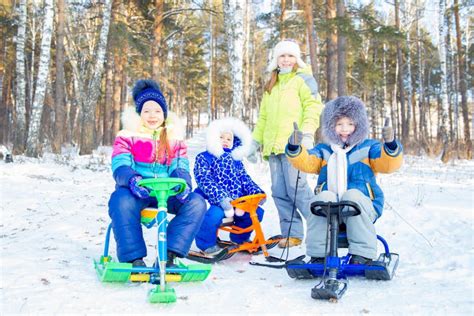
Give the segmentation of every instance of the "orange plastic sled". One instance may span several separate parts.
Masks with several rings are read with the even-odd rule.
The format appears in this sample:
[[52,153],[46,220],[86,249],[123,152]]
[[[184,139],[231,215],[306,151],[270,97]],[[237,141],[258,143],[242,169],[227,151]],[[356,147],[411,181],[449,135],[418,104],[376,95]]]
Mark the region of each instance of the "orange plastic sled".
[[238,227],[234,225],[223,225],[218,228],[220,230],[235,234],[241,234],[253,231],[255,231],[255,236],[252,242],[245,242],[242,244],[238,245],[231,242],[223,241],[219,242],[229,246],[228,254],[244,251],[251,253],[262,251],[266,258],[269,255],[267,250],[273,248],[282,239],[281,235],[274,236],[267,240],[264,235],[260,222],[257,215],[257,209],[261,200],[266,198],[266,194],[255,194],[253,195],[244,196],[234,200],[230,203],[235,207],[238,208],[250,214],[250,216],[252,223],[249,227],[245,228]]

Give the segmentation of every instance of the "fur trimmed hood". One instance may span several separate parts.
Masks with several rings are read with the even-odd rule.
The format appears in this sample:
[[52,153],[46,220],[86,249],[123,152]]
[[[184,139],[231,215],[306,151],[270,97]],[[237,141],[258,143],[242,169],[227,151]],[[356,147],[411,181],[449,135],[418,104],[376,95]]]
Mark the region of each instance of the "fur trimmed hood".
[[245,123],[238,119],[230,117],[211,122],[206,132],[206,148],[209,153],[219,158],[224,154],[224,150],[221,144],[220,136],[222,132],[231,132],[234,137],[234,142],[231,155],[236,160],[241,160],[249,154],[251,148],[252,138],[250,130]]
[[[133,132],[148,133],[152,134],[154,132],[143,126],[141,118],[134,107],[127,107],[124,111],[121,116],[122,123],[123,125],[123,129]],[[181,121],[177,115],[172,112],[168,112],[168,115],[166,119],[166,123],[168,135],[169,139],[180,140],[185,140],[185,129]]]
[[364,103],[359,98],[352,96],[342,96],[331,101],[326,104],[322,114],[322,135],[324,140],[329,143],[341,145],[345,145],[335,131],[336,122],[343,117],[347,117],[353,120],[356,126],[354,133],[350,135],[346,143],[350,146],[358,144],[367,138],[369,133],[369,123]]

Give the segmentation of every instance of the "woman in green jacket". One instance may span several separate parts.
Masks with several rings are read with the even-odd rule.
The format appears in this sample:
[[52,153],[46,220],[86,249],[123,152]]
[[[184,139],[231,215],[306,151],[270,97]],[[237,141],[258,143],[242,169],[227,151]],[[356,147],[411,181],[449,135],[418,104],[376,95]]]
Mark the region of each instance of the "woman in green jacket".
[[[295,194],[298,172],[288,161],[285,155],[285,147],[293,129],[293,122],[296,122],[304,134],[302,145],[307,148],[314,148],[314,134],[319,125],[319,118],[323,108],[316,81],[312,75],[310,67],[303,62],[298,44],[291,40],[283,40],[276,45],[273,51],[273,57],[269,66],[271,77],[266,86],[260,108],[258,120],[253,133],[253,152],[249,157],[249,161],[256,161],[256,150],[263,145],[263,158],[269,161],[272,183],[272,196],[279,213],[281,232],[285,238],[279,243],[280,248],[296,246],[301,244],[304,234],[302,217],[307,217],[310,212],[309,207],[309,202],[313,195],[306,181],[306,174],[300,173],[295,199]],[[295,212],[292,220],[293,204],[301,213]]]

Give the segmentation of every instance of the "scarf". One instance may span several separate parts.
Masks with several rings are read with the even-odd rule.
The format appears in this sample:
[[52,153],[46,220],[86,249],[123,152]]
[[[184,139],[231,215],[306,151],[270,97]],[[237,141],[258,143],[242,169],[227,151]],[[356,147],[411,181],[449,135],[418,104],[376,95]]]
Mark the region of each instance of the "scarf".
[[335,144],[331,144],[331,148],[333,151],[328,161],[327,172],[328,183],[328,187],[329,191],[334,192],[337,196],[337,200],[340,201],[341,197],[347,190],[347,153],[355,146],[349,146],[343,149],[341,146]]

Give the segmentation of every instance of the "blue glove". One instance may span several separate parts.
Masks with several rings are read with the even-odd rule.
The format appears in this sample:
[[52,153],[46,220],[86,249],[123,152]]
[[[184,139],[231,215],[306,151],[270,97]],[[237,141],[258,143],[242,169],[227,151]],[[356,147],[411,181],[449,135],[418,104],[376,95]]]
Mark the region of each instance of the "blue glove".
[[[182,203],[184,203],[190,192],[190,190],[188,186],[186,186],[183,192],[180,193],[176,195],[176,198]],[[179,191],[180,187],[178,186],[179,187],[175,187],[175,191]]]
[[[188,196],[190,192],[190,190],[188,186],[186,185],[185,189],[180,193],[176,195],[176,197],[181,203],[185,203],[184,202]],[[174,190],[175,192],[179,192],[180,188],[181,190],[181,185],[178,185],[171,189]]]
[[132,194],[136,197],[140,199],[145,199],[149,197],[149,192],[147,188],[139,186],[138,183],[142,178],[142,177],[137,175],[132,177],[131,177],[129,181],[129,188]]

